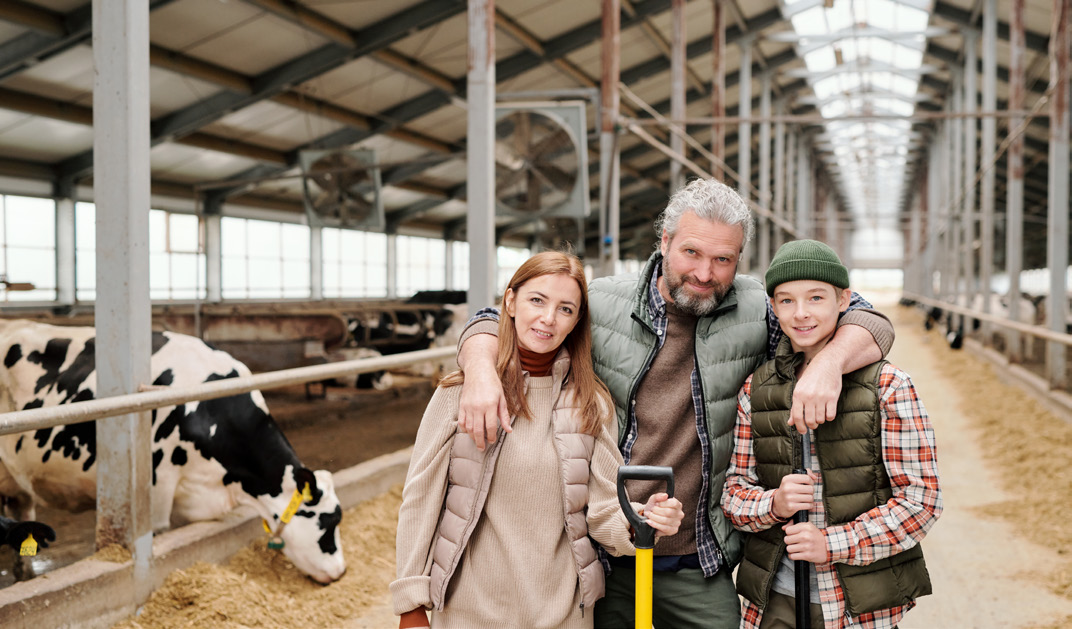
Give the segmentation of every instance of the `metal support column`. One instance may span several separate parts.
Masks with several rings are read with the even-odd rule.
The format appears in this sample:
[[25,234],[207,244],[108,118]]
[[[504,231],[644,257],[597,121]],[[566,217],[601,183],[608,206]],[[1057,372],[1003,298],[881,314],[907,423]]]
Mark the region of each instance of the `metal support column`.
[[809,224],[809,218],[811,207],[811,169],[805,136],[801,133],[796,141],[798,162],[797,166],[796,225],[798,239],[810,237]]
[[[385,266],[386,278],[386,297],[389,299],[397,298],[398,294],[398,264],[397,241],[397,234],[393,233],[389,233],[386,237],[386,262]],[[492,304],[494,299],[494,290],[492,289],[491,294],[487,301],[480,303]],[[490,247],[493,254],[495,250],[494,241]],[[470,306],[470,315],[475,314],[475,310]],[[470,271],[471,282],[474,274],[472,267]],[[493,279],[487,284],[493,287]],[[493,264],[491,269],[495,269]]]
[[[725,49],[725,0],[712,0],[713,19],[712,38],[712,51],[713,71],[711,87],[712,118],[719,119],[725,116],[726,90],[725,80],[726,76]],[[725,141],[726,123],[713,123],[711,130],[711,153],[722,160],[726,160]],[[725,175],[721,166],[712,162],[711,171],[715,179],[724,181]]]
[[963,242],[964,247],[962,272],[964,280],[965,302],[970,308],[973,304],[973,299],[977,292],[976,254],[975,250],[977,215],[975,188],[975,181],[977,166],[977,140],[979,121],[974,116],[978,109],[977,105],[979,96],[977,87],[978,59],[977,55],[978,31],[971,29],[963,29],[965,52],[964,93],[962,110],[965,114],[963,140],[964,169],[963,182],[964,199],[962,212]]
[[[992,164],[995,156],[996,120],[993,116],[986,116],[981,123],[981,141],[980,163],[984,170],[980,190],[980,208],[979,227],[980,233],[979,290],[983,300],[983,312],[989,314],[994,254],[994,218],[995,206],[996,164]],[[982,111],[991,112],[996,110],[997,43],[997,0],[985,0],[983,12],[983,31],[982,48],[983,54]],[[991,326],[984,322],[982,326],[984,343],[988,345],[992,343]]]
[[620,76],[620,0],[602,0],[601,78],[600,191],[600,251],[599,264],[596,270],[597,276],[614,275],[620,254],[620,149],[618,141],[618,123],[620,104],[620,93],[618,88]]
[[[771,189],[771,71],[764,71],[761,75],[760,114],[762,121],[759,128],[758,201],[759,205],[769,210],[772,210]],[[758,217],[757,221],[758,233],[758,267],[765,272],[772,256],[771,249],[771,231],[774,226],[767,218]]]
[[[494,115],[496,80],[495,63],[495,0],[468,0],[468,14],[467,133],[467,236],[470,247],[470,260],[468,305],[469,315],[475,314],[476,310],[493,303],[496,293],[495,201],[494,192]],[[388,237],[388,293],[392,298],[396,287],[394,234]]]
[[[964,124],[954,119],[950,120],[952,143],[950,151],[950,163],[952,170],[952,181],[950,209],[948,229],[951,235],[950,243],[950,268],[952,295],[956,304],[963,293],[961,283],[961,262],[963,258],[962,239],[964,232],[961,221],[963,217],[962,193],[963,189],[963,163],[964,147],[963,138]],[[952,105],[953,113],[958,114],[963,113],[963,75],[959,68],[951,68]],[[967,302],[960,304],[967,306]]]
[[323,300],[323,229],[319,226],[310,226],[310,300]]
[[751,106],[752,57],[752,47],[754,40],[754,36],[743,36],[738,43],[741,49],[738,90],[739,92],[738,115],[745,120],[738,124],[738,164],[737,171],[740,177],[738,185],[741,196],[747,199],[755,199],[751,185],[751,123],[747,121],[752,115]]
[[[751,118],[751,113],[752,46],[754,41],[754,36],[744,36],[739,42],[741,51],[739,75],[740,79],[738,86],[739,96],[738,115],[745,119]],[[755,198],[751,185],[751,122],[740,122],[738,126],[738,166],[737,170],[740,177],[738,184],[740,195],[747,200]],[[738,270],[743,273],[748,273],[751,268],[751,254],[747,247],[739,262]]]
[[[786,152],[785,123],[780,118],[776,123],[774,129],[774,164],[773,183],[774,187],[772,204],[775,216],[786,219]],[[777,251],[785,239],[785,233],[783,229],[775,224],[771,226],[773,232],[772,251]],[[778,116],[785,115],[785,100],[781,98],[777,101],[775,109]]]
[[[685,19],[685,0],[672,0],[671,82],[671,117],[673,124],[678,125],[686,116],[686,48],[688,40]],[[685,184],[685,178],[682,163],[676,160],[670,160],[669,193],[672,194]],[[685,155],[685,142],[683,137],[677,134],[671,134],[670,141],[671,150],[678,155]],[[681,131],[685,129],[684,123],[680,123]]]
[[222,299],[222,246],[221,225],[222,219],[220,214],[205,214],[203,218],[205,227],[206,285],[206,298],[209,303],[219,303]]
[[936,132],[932,137],[928,155],[927,176],[926,230],[927,237],[926,248],[923,258],[922,283],[921,294],[931,298],[935,298],[934,281],[934,273],[937,269],[938,251],[938,228],[937,213],[940,209],[940,201],[939,190],[941,186],[939,179],[941,156],[941,148],[940,133]]
[[56,300],[59,305],[74,305],[76,301],[76,255],[75,201],[71,192],[55,198],[55,219],[56,229],[55,233],[56,259]]
[[[788,137],[786,156],[785,160],[786,200],[785,217],[790,223],[795,225],[796,207],[797,173],[797,132],[791,131]],[[791,233],[787,232],[785,236],[786,241],[794,239]]]
[[[1024,166],[1023,162],[1024,140],[1023,135],[1016,132],[1023,122],[1023,117],[1013,115],[1008,122],[1008,132],[1010,136],[1007,158],[1006,207],[1006,272],[1009,283],[1009,295],[1020,295],[1020,277],[1023,265]],[[1009,93],[1008,108],[1011,112],[1022,111],[1024,106],[1025,84],[1025,55],[1024,0],[1013,0],[1010,12],[1010,40]],[[1015,330],[1007,329],[1006,334],[1007,356],[1012,363],[1022,363],[1023,355],[1019,333]],[[1018,321],[1019,311],[1019,299],[1010,299],[1009,318]]]
[[[1051,100],[1048,176],[1048,213],[1047,265],[1050,270],[1050,285],[1047,318],[1049,329],[1064,334],[1068,313],[1067,285],[1066,270],[1069,265],[1069,135],[1070,125],[1069,102],[1069,24],[1072,19],[1072,0],[1054,0],[1053,19],[1050,41],[1050,85],[1053,90]],[[1065,345],[1050,341],[1047,350],[1047,370],[1051,387],[1061,388],[1065,387],[1066,367]]]
[[[95,307],[97,398],[137,392],[139,385],[150,383],[151,319],[149,292],[150,127],[149,110],[149,4],[138,0],[92,0],[92,46],[95,69],[93,108],[100,114],[94,117],[94,194],[96,205],[96,296]],[[133,553],[132,597],[139,605],[147,599],[151,589],[152,531],[150,492],[152,473],[150,413],[135,413],[96,421],[97,493],[96,548],[119,543]]]
[[454,290],[454,268],[455,264],[454,253],[454,239],[445,239],[444,262],[444,290]]

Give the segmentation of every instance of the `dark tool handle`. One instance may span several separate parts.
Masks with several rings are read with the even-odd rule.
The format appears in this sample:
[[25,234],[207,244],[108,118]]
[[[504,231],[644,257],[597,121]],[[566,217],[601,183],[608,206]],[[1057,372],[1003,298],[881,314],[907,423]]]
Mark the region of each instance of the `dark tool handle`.
[[[797,629],[811,629],[810,604],[810,575],[809,562],[801,560],[794,560],[795,582],[796,625]],[[801,509],[794,514],[793,520],[796,524],[808,522],[808,510]],[[792,474],[808,474],[805,469],[795,469]]]
[[667,486],[666,493],[672,498],[674,494],[674,481],[672,468],[663,466],[620,466],[617,475],[617,489],[620,506],[635,532],[635,548],[654,548],[655,534],[655,529],[648,524],[646,518],[641,517],[633,508],[626,493],[625,480],[644,480],[665,481]]

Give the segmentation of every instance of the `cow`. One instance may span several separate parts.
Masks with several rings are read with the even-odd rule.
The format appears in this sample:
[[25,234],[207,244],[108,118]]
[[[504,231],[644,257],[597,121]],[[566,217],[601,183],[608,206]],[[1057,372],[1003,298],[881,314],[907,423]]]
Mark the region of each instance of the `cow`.
[[36,554],[38,548],[47,548],[50,542],[55,541],[56,535],[54,531],[49,525],[35,521],[18,521],[0,515],[0,545],[8,545],[22,556],[32,556]]
[[[297,568],[320,583],[330,583],[346,572],[339,530],[342,514],[330,472],[305,469],[271,415],[259,390],[243,394],[152,410],[152,524],[155,532],[194,521],[215,519],[239,505],[250,505],[276,534],[282,526],[283,552]],[[0,321],[0,353],[4,358],[4,368],[0,370],[0,413],[95,399],[95,333],[93,328],[59,327],[27,321]],[[37,504],[73,511],[96,507],[95,426],[92,421],[0,437],[0,495],[15,499],[21,507],[20,519],[32,519]],[[168,332],[152,333],[151,382],[155,386],[190,387],[207,382],[251,375],[246,365],[194,337]],[[297,510],[283,527],[288,506]]]

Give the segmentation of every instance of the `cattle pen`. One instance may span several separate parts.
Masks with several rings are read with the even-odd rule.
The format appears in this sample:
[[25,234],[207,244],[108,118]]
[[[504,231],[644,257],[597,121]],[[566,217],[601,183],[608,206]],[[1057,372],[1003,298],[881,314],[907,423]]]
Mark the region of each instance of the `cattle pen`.
[[[398,355],[311,366],[216,381],[184,389],[150,391],[72,404],[0,414],[0,435],[96,420],[100,418],[145,411],[195,401],[209,400],[257,390],[266,390],[401,367],[434,360],[453,359],[455,348],[437,348]],[[37,581],[20,583],[0,591],[0,620],[6,626],[101,626],[108,626],[133,613],[138,607],[135,595],[133,559],[122,560],[117,561],[87,561],[51,572],[47,584]],[[151,591],[159,587],[170,573],[201,561],[215,561],[229,556],[263,534],[258,516],[247,512],[237,512],[217,522],[195,524],[154,537],[148,575]],[[345,510],[380,494],[404,479],[409,453],[403,449],[335,473],[336,491]],[[85,598],[72,594],[86,588],[109,593],[88,606]]]

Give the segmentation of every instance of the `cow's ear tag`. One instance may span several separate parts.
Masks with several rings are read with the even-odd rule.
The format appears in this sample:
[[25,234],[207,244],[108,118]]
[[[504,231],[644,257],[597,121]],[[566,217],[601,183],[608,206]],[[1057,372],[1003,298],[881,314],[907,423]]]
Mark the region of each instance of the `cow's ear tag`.
[[311,502],[313,498],[310,488],[309,482],[306,482],[302,490],[302,498],[304,502]]
[[269,539],[267,545],[268,549],[276,550],[280,550],[284,548],[284,541],[279,537],[274,536]]
[[271,536],[272,533],[271,529],[266,519],[262,519],[262,524],[265,531],[267,533]]
[[30,533],[20,546],[20,556],[36,556],[38,547],[38,544]]
[[281,522],[285,523],[289,523],[292,518],[296,513],[302,502],[302,494],[295,490],[294,491],[291,500],[280,517]]

